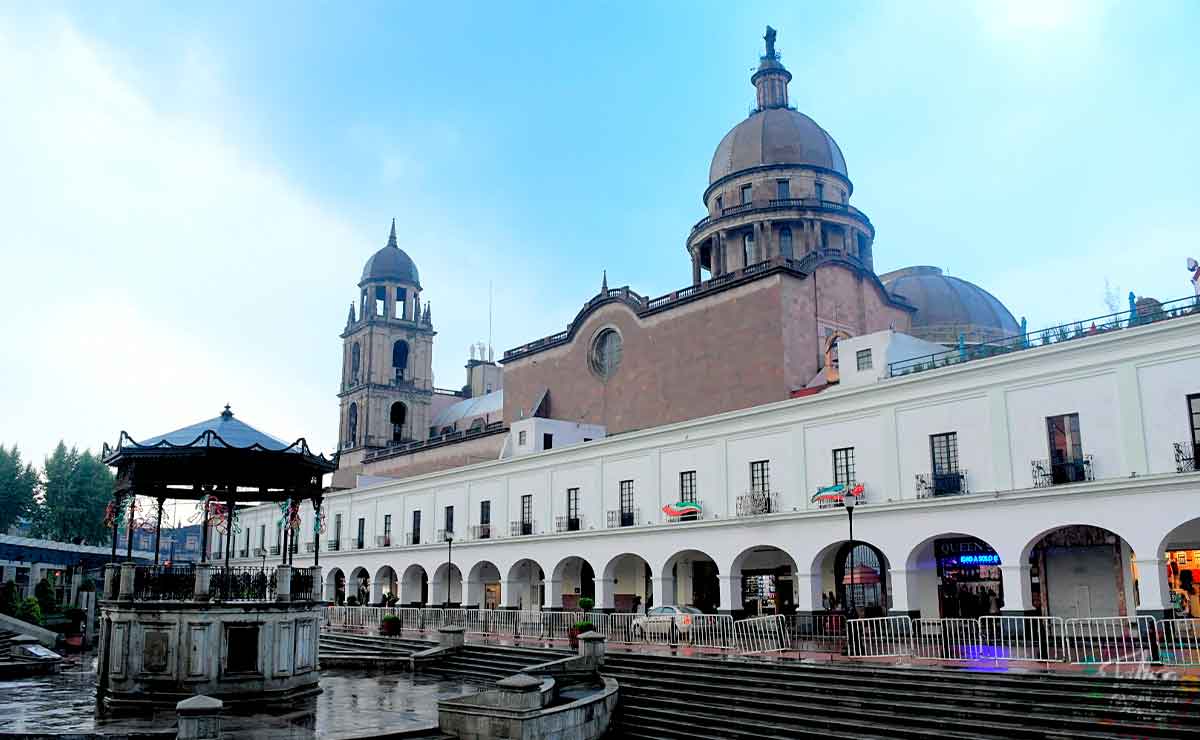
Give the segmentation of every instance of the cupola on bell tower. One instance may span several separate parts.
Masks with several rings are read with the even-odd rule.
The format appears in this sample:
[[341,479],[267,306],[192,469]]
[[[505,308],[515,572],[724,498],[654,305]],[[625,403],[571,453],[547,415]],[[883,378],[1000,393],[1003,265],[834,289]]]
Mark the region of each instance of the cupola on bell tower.
[[380,448],[403,442],[424,440],[428,437],[433,393],[432,360],[433,331],[429,304],[422,305],[420,299],[421,286],[416,264],[398,247],[394,219],[388,242],[367,261],[360,280],[358,307],[352,302],[342,338],[344,345],[341,391],[339,445],[342,450]]

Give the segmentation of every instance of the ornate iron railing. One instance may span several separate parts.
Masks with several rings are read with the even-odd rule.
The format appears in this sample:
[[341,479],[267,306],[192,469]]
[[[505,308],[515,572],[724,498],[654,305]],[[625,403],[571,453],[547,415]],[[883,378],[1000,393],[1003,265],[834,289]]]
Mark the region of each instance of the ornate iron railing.
[[290,595],[292,600],[306,600],[312,596],[314,589],[315,568],[293,568],[291,572]]
[[276,572],[274,568],[267,569],[255,567],[232,566],[214,569],[210,583],[210,593],[213,601],[269,601],[274,599],[276,584]]
[[489,524],[471,525],[470,532],[470,536],[472,540],[477,540],[492,539],[492,526]]
[[1031,460],[1031,470],[1034,487],[1040,488],[1072,483],[1090,481],[1094,480],[1092,455],[1084,455],[1081,459],[1072,461],[1053,463],[1046,459]]
[[583,527],[583,517],[576,517],[558,516],[555,522],[555,532],[581,531]]
[[279,556],[281,553],[281,544],[270,545],[270,555],[275,556]]
[[327,549],[332,552],[333,551],[340,551],[340,540],[336,539],[332,539],[327,541]]
[[607,512],[607,528],[616,528],[636,526],[641,523],[640,508],[634,508],[629,510],[611,510]]
[[451,529],[439,529],[436,533],[436,541],[440,543],[447,541],[447,536],[448,534],[450,539],[457,539],[455,530]]
[[965,494],[969,493],[967,482],[966,470],[961,470],[950,473],[922,473],[916,474],[916,488],[917,498],[928,498],[949,495]]
[[1154,307],[1142,307],[1051,327],[1034,332],[1002,338],[983,344],[967,346],[889,363],[888,368],[889,378],[986,358],[1040,346],[1046,346],[1147,324],[1200,312],[1200,303],[1195,296],[1165,302]]
[[417,545],[421,544],[421,540],[420,531],[410,531],[405,534],[405,545]]
[[741,517],[758,516],[780,512],[780,497],[778,492],[764,491],[746,493],[738,497],[736,503],[736,516]]
[[134,590],[134,599],[138,601],[174,601],[191,600],[194,594],[195,582],[195,568],[190,565],[182,566],[148,565],[135,567]]
[[695,521],[700,520],[704,518],[703,507],[702,502],[698,500],[693,500],[680,503],[694,503],[702,509],[699,513],[690,513],[676,516],[670,515],[665,515],[664,518],[667,523],[673,523]]
[[1174,455],[1177,472],[1181,473],[1188,472],[1195,472],[1197,469],[1196,463],[1197,457],[1200,457],[1200,445],[1196,445],[1190,442],[1178,442],[1174,444]]
[[525,536],[534,534],[534,525],[532,521],[510,521],[510,536]]
[[391,547],[391,537],[390,533],[388,534],[380,535],[376,537],[376,542],[378,547]]

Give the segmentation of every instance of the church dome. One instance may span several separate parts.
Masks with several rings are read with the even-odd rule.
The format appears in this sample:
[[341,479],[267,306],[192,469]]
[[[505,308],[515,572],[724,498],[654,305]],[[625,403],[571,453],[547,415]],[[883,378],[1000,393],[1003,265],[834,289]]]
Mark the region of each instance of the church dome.
[[966,342],[972,344],[994,342],[1004,337],[1021,335],[1020,326],[1008,309],[991,293],[972,283],[955,277],[944,275],[940,268],[929,266],[914,266],[887,273],[880,278],[889,292],[901,296],[918,309],[912,318],[911,334],[926,340],[948,345],[957,344],[960,333]]
[[833,171],[848,179],[848,173],[842,152],[832,137],[812,119],[802,113],[786,107],[769,107],[757,111],[726,134],[715,151],[710,168],[709,185],[724,177],[743,170],[766,165],[797,165],[817,167]]
[[360,284],[377,281],[392,281],[409,283],[420,289],[418,270],[414,262],[397,244],[394,219],[391,231],[387,245],[369,258],[364,267]]

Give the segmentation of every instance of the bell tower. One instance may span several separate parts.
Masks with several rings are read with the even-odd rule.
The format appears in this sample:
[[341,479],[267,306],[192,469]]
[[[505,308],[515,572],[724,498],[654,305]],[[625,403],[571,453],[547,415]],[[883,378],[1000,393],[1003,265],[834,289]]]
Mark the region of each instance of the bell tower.
[[421,305],[419,276],[415,262],[397,245],[394,219],[388,242],[366,262],[359,285],[359,301],[351,304],[345,328],[341,335],[344,349],[340,404],[339,446],[342,451],[375,449],[410,441],[422,441],[428,438],[433,394],[432,360],[433,330],[429,304]]

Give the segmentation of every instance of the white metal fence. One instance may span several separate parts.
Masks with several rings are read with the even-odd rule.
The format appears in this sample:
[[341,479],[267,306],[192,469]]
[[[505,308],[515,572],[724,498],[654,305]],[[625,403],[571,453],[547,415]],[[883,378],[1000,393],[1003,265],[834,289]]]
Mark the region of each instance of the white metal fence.
[[912,654],[912,620],[908,617],[878,617],[874,618],[854,619],[847,621],[847,654],[852,657],[889,657],[908,656]]
[[737,648],[742,654],[761,654],[787,651],[790,647],[790,640],[785,619],[781,614],[740,620],[733,623],[736,638]]
[[1153,662],[1156,648],[1156,623],[1152,616],[1136,617],[1084,618],[1067,619],[1064,623],[1065,634],[1064,638],[1070,662],[1077,664],[1139,664]]
[[981,649],[980,657],[1001,661],[1065,662],[1066,658],[1064,639],[1063,619],[1059,617],[995,616],[980,617]]
[[980,623],[974,619],[957,618],[939,619],[917,618],[912,620],[912,657],[920,659],[941,660],[975,660],[980,657],[982,650],[981,646]]
[[1156,636],[1158,645],[1159,661],[1165,665],[1178,665],[1191,666],[1200,665],[1200,619],[1170,619],[1158,621]]

